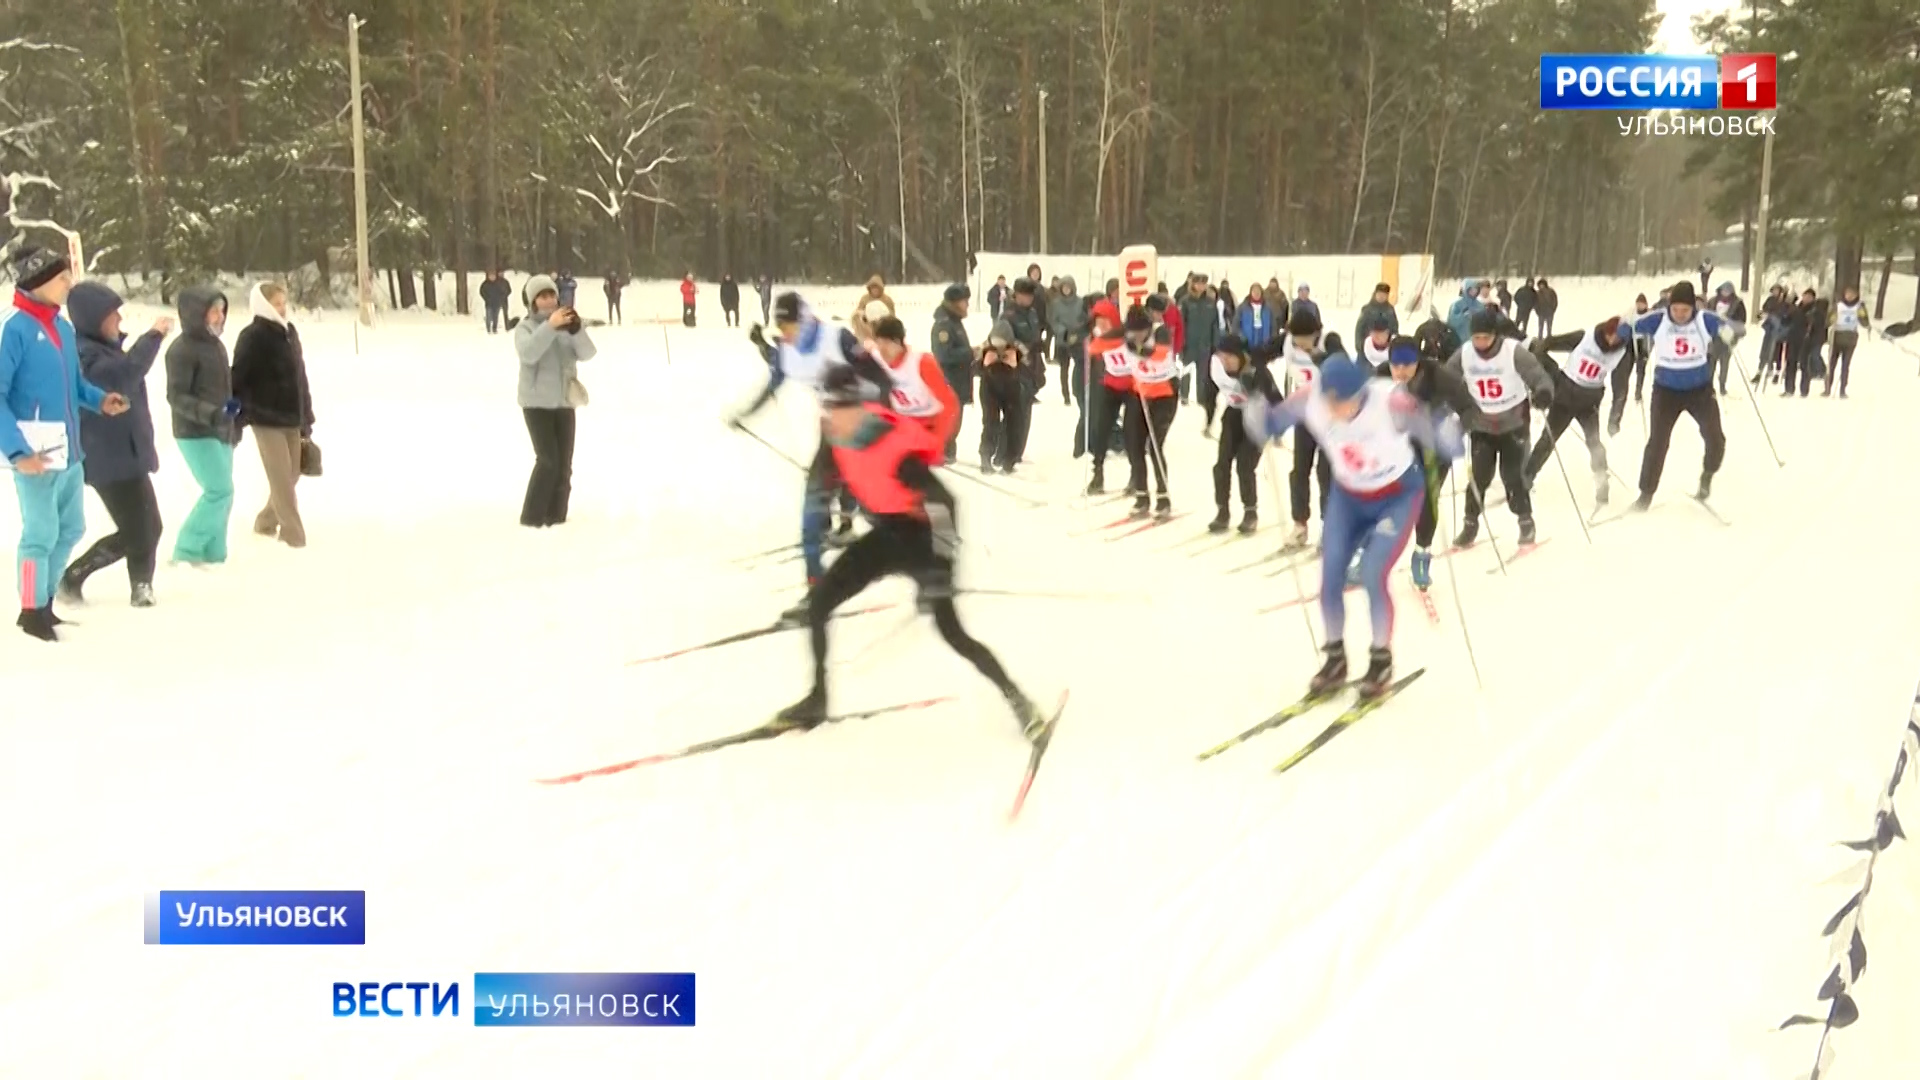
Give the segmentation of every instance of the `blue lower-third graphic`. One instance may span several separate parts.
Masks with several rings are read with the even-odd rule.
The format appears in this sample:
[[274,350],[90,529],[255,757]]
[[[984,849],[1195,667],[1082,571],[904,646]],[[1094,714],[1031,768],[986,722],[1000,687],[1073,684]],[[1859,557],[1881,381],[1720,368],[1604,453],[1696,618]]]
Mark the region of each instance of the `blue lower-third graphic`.
[[695,975],[691,973],[475,973],[472,1010],[475,1026],[530,1027],[606,1026],[659,1027],[695,1027]]

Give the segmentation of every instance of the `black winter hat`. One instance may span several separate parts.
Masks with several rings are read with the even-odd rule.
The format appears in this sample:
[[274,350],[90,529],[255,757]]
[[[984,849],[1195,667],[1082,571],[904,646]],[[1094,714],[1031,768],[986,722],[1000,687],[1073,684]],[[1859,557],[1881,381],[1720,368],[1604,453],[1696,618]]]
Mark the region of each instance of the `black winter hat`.
[[859,405],[863,398],[859,376],[850,366],[836,364],[827,370],[822,380],[821,399],[823,404],[830,406]]
[[1014,293],[1021,295],[1035,295],[1038,290],[1038,283],[1029,278],[1020,278],[1014,284]]
[[1469,325],[1470,334],[1475,335],[1485,334],[1496,335],[1500,332],[1500,317],[1498,311],[1491,306],[1482,306],[1471,313]]
[[943,298],[946,303],[954,303],[971,300],[971,289],[963,283],[956,283],[948,286],[944,292]]
[[1670,287],[1667,297],[1669,304],[1684,304],[1690,306],[1697,306],[1697,300],[1694,288],[1690,281],[1683,280]]
[[906,337],[906,330],[901,320],[893,316],[887,316],[872,324],[871,329],[875,339],[904,344]]
[[1289,317],[1286,328],[1288,334],[1295,336],[1312,337],[1321,333],[1322,325],[1319,316],[1309,308],[1296,308]]
[[1146,309],[1155,312],[1165,312],[1170,304],[1165,294],[1155,293],[1146,298]]
[[1220,338],[1216,346],[1216,352],[1244,357],[1248,355],[1249,348],[1247,343],[1243,337],[1236,333],[1228,333]]
[[795,323],[799,321],[803,303],[797,292],[786,292],[777,297],[773,309],[774,323]]
[[1153,323],[1151,317],[1143,307],[1135,305],[1128,311],[1125,322],[1125,331],[1129,334],[1145,333],[1153,331]]
[[23,291],[30,292],[43,286],[71,268],[65,256],[37,246],[25,246],[14,255],[14,276],[17,288]]

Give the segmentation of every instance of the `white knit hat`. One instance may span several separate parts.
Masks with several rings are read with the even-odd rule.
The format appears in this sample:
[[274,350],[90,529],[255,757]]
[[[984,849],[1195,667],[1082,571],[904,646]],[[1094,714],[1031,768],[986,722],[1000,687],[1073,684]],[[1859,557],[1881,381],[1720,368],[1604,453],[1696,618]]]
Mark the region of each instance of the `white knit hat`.
[[864,307],[862,313],[865,319],[869,324],[876,323],[881,319],[893,314],[884,300],[875,299],[868,302]]

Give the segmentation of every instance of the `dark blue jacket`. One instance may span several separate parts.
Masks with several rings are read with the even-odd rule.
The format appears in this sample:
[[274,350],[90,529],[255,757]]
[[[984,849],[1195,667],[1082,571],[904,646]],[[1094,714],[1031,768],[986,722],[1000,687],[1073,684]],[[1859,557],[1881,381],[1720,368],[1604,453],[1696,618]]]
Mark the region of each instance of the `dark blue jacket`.
[[91,280],[75,285],[67,301],[67,310],[77,331],[81,372],[85,379],[108,393],[117,392],[127,397],[130,408],[118,417],[83,411],[80,424],[81,444],[85,452],[84,481],[93,488],[119,483],[157,472],[159,462],[146,380],[158,357],[164,335],[151,330],[141,336],[130,351],[123,351],[124,334],[108,340],[100,330],[105,319],[122,306],[123,300],[106,285]]

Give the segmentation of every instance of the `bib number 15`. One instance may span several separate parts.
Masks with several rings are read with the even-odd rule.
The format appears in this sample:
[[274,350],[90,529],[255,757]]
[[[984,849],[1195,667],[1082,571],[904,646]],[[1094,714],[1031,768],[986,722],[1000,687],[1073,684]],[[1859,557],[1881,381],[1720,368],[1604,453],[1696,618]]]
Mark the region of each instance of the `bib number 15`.
[[1473,387],[1475,395],[1483,402],[1492,402],[1501,399],[1504,395],[1504,388],[1501,378],[1482,378],[1475,380]]

